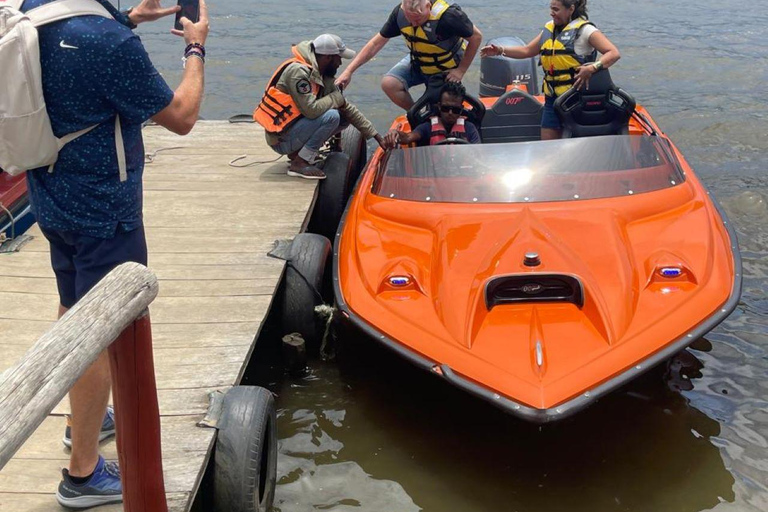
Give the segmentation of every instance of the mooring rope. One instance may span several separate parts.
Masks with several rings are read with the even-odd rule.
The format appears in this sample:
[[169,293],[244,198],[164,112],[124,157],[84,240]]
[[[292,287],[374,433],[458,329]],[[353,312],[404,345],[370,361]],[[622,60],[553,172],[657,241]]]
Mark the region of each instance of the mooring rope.
[[325,326],[320,349],[321,360],[325,361],[331,360],[336,356],[332,349],[328,350],[328,341],[332,334],[331,328],[334,317],[337,310],[336,308],[328,304],[321,304],[314,307],[314,312],[322,318],[326,318],[325,322]]
[[243,168],[252,166],[257,165],[277,162],[281,158],[285,155],[279,155],[275,158],[271,160],[261,161],[255,161],[240,165],[235,165],[235,163],[239,161],[248,157],[249,156],[244,154],[237,157],[229,162],[229,166],[237,168]]
[[188,146],[178,146],[176,147],[161,148],[149,153],[145,153],[145,163],[150,164],[154,162],[158,153],[163,151],[167,151],[179,149],[186,149]]

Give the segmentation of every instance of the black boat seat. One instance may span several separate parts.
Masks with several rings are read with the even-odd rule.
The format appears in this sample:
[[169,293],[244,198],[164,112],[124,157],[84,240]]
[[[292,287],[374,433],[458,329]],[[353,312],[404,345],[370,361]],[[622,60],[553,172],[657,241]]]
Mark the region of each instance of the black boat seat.
[[487,110],[483,120],[481,130],[484,143],[494,143],[528,141],[540,140],[540,127],[543,105],[530,94],[520,89],[513,89],[506,92],[496,100],[492,107]]
[[608,71],[603,69],[593,75],[590,81],[588,89],[584,88],[578,91],[572,87],[555,100],[554,108],[563,126],[562,138],[570,138],[609,135],[627,134],[629,120],[633,113],[636,105],[635,99],[628,93],[614,84]]

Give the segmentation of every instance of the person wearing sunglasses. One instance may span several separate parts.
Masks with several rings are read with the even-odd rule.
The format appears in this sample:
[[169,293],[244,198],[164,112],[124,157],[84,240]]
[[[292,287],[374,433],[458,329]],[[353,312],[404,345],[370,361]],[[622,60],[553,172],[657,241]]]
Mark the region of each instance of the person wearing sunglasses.
[[545,95],[545,101],[541,124],[541,140],[558,139],[562,136],[562,127],[554,108],[555,99],[572,87],[578,90],[584,87],[588,88],[590,77],[600,69],[607,69],[620,59],[620,53],[616,46],[589,20],[587,12],[587,0],[550,0],[550,15],[552,20],[548,22],[538,36],[525,46],[505,47],[493,44],[481,48],[481,57],[496,56],[500,55],[518,59],[528,58],[539,55],[544,72],[543,90]]
[[474,124],[466,120],[466,113],[463,107],[464,98],[466,93],[464,86],[457,82],[446,82],[440,90],[439,101],[436,105],[439,115],[431,117],[429,121],[423,123],[413,128],[411,132],[407,132],[396,129],[392,129],[384,138],[386,147],[393,148],[399,145],[405,145],[415,143],[419,146],[435,145],[448,139],[453,138],[465,140],[471,144],[477,144],[481,143],[479,132]]

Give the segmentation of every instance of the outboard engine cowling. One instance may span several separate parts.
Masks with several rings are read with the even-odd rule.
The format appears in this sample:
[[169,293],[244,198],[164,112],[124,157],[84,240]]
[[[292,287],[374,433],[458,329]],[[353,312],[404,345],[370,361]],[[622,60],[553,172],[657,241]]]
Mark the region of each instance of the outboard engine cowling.
[[[498,97],[505,93],[507,85],[512,84],[516,79],[527,86],[529,94],[538,95],[540,90],[537,74],[537,65],[535,57],[524,59],[515,59],[499,56],[481,58],[481,68],[479,97]],[[490,40],[487,44],[494,44],[505,47],[522,46],[526,44],[519,37],[501,37]]]

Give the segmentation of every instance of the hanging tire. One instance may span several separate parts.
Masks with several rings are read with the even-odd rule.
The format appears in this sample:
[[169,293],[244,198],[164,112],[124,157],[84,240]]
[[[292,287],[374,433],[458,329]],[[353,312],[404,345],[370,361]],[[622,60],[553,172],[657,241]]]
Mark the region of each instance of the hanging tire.
[[367,162],[367,149],[366,142],[363,138],[361,133],[353,126],[349,126],[341,132],[340,150],[349,157],[349,165],[347,182],[348,186],[345,192],[345,198],[348,199],[354,189],[358,179]]
[[303,233],[296,236],[292,243],[290,254],[285,273],[282,314],[283,334],[298,332],[303,336],[309,353],[318,353],[324,327],[321,320],[315,315],[314,308],[323,302],[323,290],[324,276],[331,248],[331,244],[328,239],[320,235],[308,233]]
[[214,454],[213,499],[215,512],[266,512],[272,509],[275,493],[277,453],[276,415],[274,399],[271,393],[264,388],[249,386],[238,386],[230,389],[225,395],[220,418],[217,426],[218,430]]
[[334,152],[329,154],[325,161],[323,169],[327,177],[318,184],[318,196],[315,204],[310,222],[310,231],[324,236],[330,240],[333,240],[348,199],[346,192],[349,188],[350,173],[349,164],[349,158],[345,153]]

